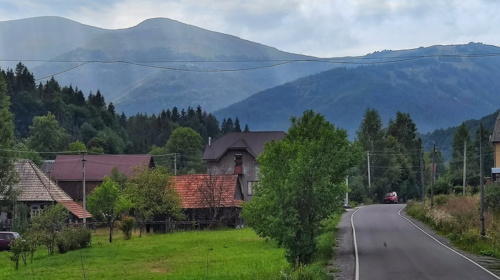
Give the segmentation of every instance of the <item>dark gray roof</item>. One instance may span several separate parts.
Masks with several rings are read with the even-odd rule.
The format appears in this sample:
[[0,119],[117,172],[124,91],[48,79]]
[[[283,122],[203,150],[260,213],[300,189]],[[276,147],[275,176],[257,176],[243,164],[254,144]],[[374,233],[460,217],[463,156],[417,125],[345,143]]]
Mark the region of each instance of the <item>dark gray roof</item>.
[[499,113],[496,120],[492,136],[491,141],[491,142],[496,143],[496,142],[500,142],[500,113]]
[[216,161],[225,154],[228,150],[245,150],[255,157],[255,158],[262,153],[265,143],[274,140],[278,141],[285,137],[286,133],[282,131],[261,131],[259,132],[230,132],[217,139],[207,146],[203,155],[204,160]]

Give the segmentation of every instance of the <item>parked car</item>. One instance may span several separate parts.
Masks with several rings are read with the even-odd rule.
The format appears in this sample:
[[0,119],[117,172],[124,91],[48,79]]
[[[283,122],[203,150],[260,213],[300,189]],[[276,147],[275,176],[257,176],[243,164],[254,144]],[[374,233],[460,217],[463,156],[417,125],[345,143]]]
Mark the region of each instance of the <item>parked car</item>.
[[384,198],[383,203],[387,204],[391,203],[390,204],[398,203],[398,197],[396,193],[397,192],[390,192],[386,194]]
[[10,250],[10,246],[8,245],[15,239],[20,238],[20,237],[19,233],[15,232],[6,232],[2,231],[1,233],[0,231],[0,250]]

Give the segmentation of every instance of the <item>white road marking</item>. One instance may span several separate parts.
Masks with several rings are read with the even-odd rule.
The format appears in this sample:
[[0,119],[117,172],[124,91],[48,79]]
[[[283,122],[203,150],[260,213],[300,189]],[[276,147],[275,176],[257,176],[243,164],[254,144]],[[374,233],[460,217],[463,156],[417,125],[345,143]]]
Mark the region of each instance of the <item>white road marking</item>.
[[[474,264],[485,271],[495,278],[500,280],[500,277],[499,277],[488,270],[479,264],[475,262],[469,258],[460,253],[444,244],[429,234],[414,223],[412,221],[405,217],[400,214],[401,212],[406,206],[404,206],[398,211],[398,215],[401,217],[405,219],[410,223],[428,236],[439,244],[460,256]],[[356,251],[356,262],[357,264],[357,251]],[[356,280],[360,280],[357,277]],[[355,245],[355,250],[356,250],[356,246],[357,245]],[[352,218],[351,216],[351,220],[352,222]],[[356,242],[355,240],[355,244],[357,243]]]
[[353,218],[357,211],[361,209],[362,208],[358,208],[351,216],[351,224],[353,232],[353,239],[355,255],[355,280],[359,280],[359,263],[358,250],[356,238],[356,234],[354,225],[353,220]]

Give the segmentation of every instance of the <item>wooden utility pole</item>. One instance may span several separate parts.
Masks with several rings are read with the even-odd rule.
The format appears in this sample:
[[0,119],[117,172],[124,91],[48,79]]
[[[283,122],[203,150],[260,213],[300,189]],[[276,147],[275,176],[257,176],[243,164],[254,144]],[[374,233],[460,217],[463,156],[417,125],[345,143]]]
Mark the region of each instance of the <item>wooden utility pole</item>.
[[368,189],[371,190],[371,179],[370,168],[371,170],[370,163],[370,155],[368,150],[367,154],[368,170]]
[[85,157],[86,151],[82,151],[81,153],[82,157],[81,159],[82,163],[82,177],[83,195],[83,222],[85,229],[86,227],[86,187],[85,168],[85,164],[86,160]]
[[434,204],[434,190],[435,172],[435,162],[434,162],[436,146],[434,141],[433,143],[433,147],[432,160],[432,168],[431,172],[432,176],[431,181],[431,208],[433,208]]
[[425,193],[424,174],[424,170],[423,153],[422,140],[423,139],[419,138],[419,145],[420,143],[419,150],[419,157],[421,181],[422,201],[425,201]]
[[482,141],[483,129],[482,122],[480,122],[479,152],[480,152],[480,170],[479,170],[481,194],[481,202],[480,204],[481,208],[480,212],[481,228],[481,235],[484,239],[485,235],[485,228],[484,207],[484,192],[483,171],[483,164],[482,145]]
[[463,196],[465,196],[466,186],[466,163],[467,159],[466,154],[466,140],[464,140],[464,146],[463,163]]

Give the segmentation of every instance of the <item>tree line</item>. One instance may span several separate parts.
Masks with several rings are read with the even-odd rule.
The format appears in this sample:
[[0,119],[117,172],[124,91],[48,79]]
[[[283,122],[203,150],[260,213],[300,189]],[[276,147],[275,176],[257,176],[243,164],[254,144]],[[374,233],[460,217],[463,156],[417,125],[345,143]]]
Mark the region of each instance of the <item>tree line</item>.
[[[98,89],[96,93],[90,92],[86,98],[84,94],[78,87],[68,86],[62,86],[53,78],[43,83],[36,83],[34,76],[22,63],[18,63],[14,69],[0,70],[0,74],[5,82],[5,93],[10,99],[10,105],[6,107],[14,116],[14,134],[15,150],[26,152],[21,157],[30,157],[37,162],[41,159],[55,159],[55,152],[78,150],[88,150],[96,154],[140,154],[149,153],[159,147],[165,148],[167,142],[177,128],[189,128],[199,135],[201,140],[201,146],[196,146],[199,154],[209,138],[215,139],[225,133],[233,131],[242,131],[238,118],[234,120],[230,118],[223,120],[221,125],[213,115],[202,110],[201,105],[194,108],[180,109],[174,106],[170,109],[164,109],[160,113],[150,115],[142,113],[127,117],[124,113],[117,113],[113,102],[106,103],[104,96]],[[176,153],[186,161],[192,156],[181,151],[163,150],[167,153]],[[244,131],[250,131],[246,125]],[[35,152],[39,153],[40,157],[36,157]]]

